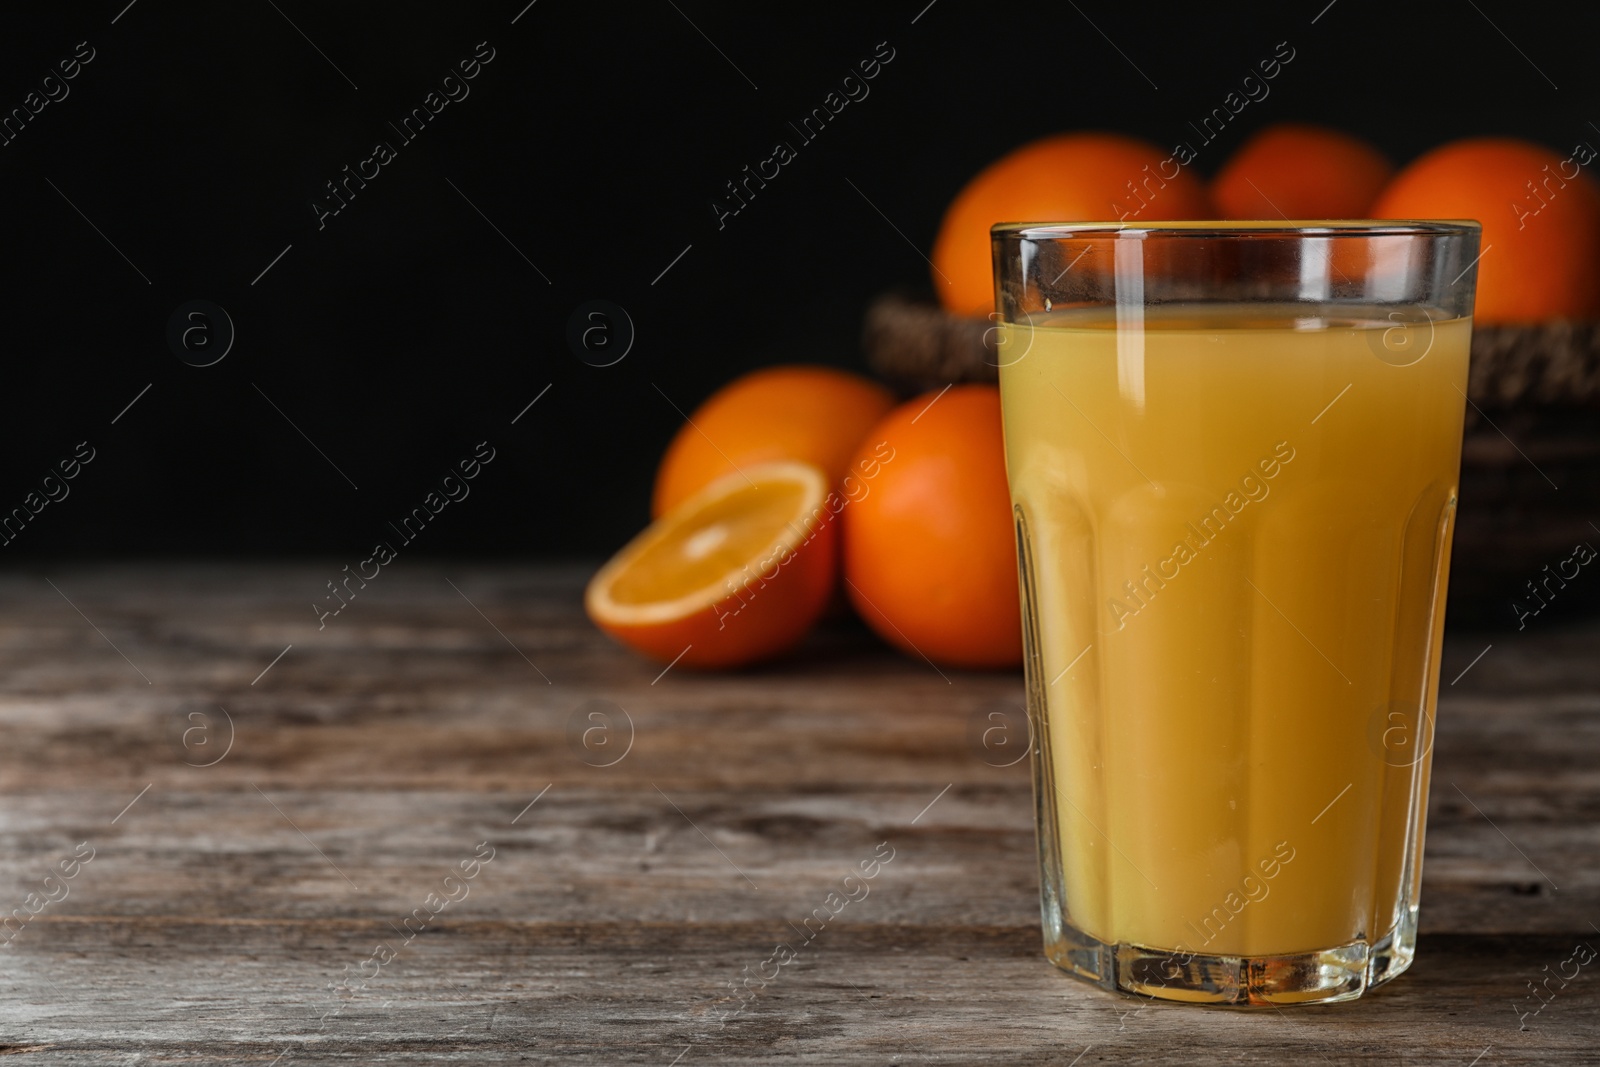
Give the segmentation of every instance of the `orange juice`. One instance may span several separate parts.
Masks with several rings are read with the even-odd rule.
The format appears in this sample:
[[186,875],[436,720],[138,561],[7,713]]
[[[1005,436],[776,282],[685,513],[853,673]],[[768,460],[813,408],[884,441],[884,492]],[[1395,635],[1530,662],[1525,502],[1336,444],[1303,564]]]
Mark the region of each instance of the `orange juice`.
[[[1142,309],[1143,330],[1120,329],[1109,311],[1056,312],[1004,330],[1001,374],[1007,457],[1030,615],[1030,695],[1044,716],[1042,789],[1056,792],[1055,840],[1063,920],[1094,939],[1186,954],[1263,957],[1379,940],[1414,922],[1450,535],[1456,498],[1471,319],[1395,324],[1380,311],[1338,306],[1161,306]],[[1399,328],[1409,332],[1408,345],[1385,344]]]

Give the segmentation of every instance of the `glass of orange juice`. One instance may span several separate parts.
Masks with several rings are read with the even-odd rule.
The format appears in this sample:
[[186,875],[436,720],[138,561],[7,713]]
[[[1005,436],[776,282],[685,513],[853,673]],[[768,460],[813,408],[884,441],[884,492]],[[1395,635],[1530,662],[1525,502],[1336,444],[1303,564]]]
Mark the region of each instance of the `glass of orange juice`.
[[1479,228],[1472,222],[1321,222],[1001,225],[992,230],[1000,329],[998,356],[1007,466],[1018,536],[1046,955],[1062,969],[1107,988],[1188,1002],[1277,1005],[1350,999],[1404,971],[1414,957],[1425,814],[1448,564],[1457,493]]

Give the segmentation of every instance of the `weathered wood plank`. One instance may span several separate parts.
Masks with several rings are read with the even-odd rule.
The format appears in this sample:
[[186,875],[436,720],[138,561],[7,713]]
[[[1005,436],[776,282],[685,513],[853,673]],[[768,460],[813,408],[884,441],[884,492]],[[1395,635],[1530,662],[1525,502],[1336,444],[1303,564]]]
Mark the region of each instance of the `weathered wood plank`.
[[[1423,893],[1423,940],[1413,973],[1358,1004],[1289,1012],[1204,1011],[1112,997],[1064,978],[1041,958],[1027,771],[975,742],[986,712],[1021,705],[1015,675],[938,672],[885,651],[852,627],[832,628],[790,661],[725,677],[666,672],[615,649],[582,621],[580,569],[418,567],[385,574],[320,631],[308,604],[338,567],[144,567],[70,569],[50,574],[72,605],[37,576],[0,575],[0,914],[18,905],[82,841],[95,855],[0,953],[0,1044],[38,1047],[42,1063],[234,1061],[283,1062],[509,1061],[552,1057],[600,1063],[788,1060],[1067,1063],[1150,1062],[1206,1056],[1253,1064],[1298,1059],[1471,1063],[1590,1061],[1600,1033],[1595,968],[1586,968],[1521,1032],[1513,1006],[1582,940],[1600,941],[1600,680],[1594,626],[1450,639],[1446,681],[1495,644],[1442,698]],[[867,898],[842,915],[734,1019],[727,984],[761,962],[880,841],[896,850]],[[481,841],[496,851],[461,898],[345,1004],[327,986],[364,961]],[[595,746],[581,742],[597,698],[627,710]],[[340,1007],[321,1033],[315,1013]]]
[[[19,957],[6,996],[12,1039],[56,1046],[42,1062],[110,1063],[111,1053],[137,1049],[148,1063],[209,1057],[265,1064],[288,1048],[284,1062],[386,1062],[423,1057],[499,1064],[522,1059],[651,1064],[718,1062],[999,1062],[1033,1064],[1087,1063],[1232,1062],[1389,1062],[1467,1064],[1486,1049],[1491,1063],[1591,1062],[1600,985],[1591,978],[1558,993],[1539,1015],[1520,1019],[1506,993],[1568,954],[1572,942],[1562,938],[1425,937],[1413,973],[1364,1001],[1309,1011],[1210,1011],[1106,995],[1065,978],[1041,960],[1036,929],[840,923],[821,932],[811,947],[747,1002],[731,995],[727,986],[796,935],[780,921],[741,924],[521,923],[470,920],[464,911],[406,946],[383,922],[201,923],[180,919],[138,923],[59,922],[49,929],[50,958]],[[362,986],[330,990],[387,939],[399,952]]]
[[[154,787],[114,827],[108,822],[136,793],[74,792],[7,798],[0,839],[7,866],[0,890],[19,902],[79,840],[89,842],[96,854],[50,914],[293,917],[402,915],[414,907],[431,872],[444,873],[486,840],[497,850],[496,880],[473,899],[495,917],[572,921],[595,915],[655,922],[755,919],[807,913],[838,878],[885,840],[897,851],[896,868],[918,874],[904,890],[880,894],[873,921],[1035,925],[1037,920],[1036,877],[1027,789],[955,786],[914,826],[909,822],[942,788],[807,792],[721,792],[539,782],[518,793],[282,789],[264,781],[261,788],[177,792]],[[1430,932],[1549,933],[1580,932],[1600,911],[1596,828],[1517,815],[1521,798],[1502,798],[1478,777],[1455,776],[1495,825],[1457,795],[1436,793],[1425,870],[1423,928]],[[510,821],[548,784],[549,792],[514,825]]]

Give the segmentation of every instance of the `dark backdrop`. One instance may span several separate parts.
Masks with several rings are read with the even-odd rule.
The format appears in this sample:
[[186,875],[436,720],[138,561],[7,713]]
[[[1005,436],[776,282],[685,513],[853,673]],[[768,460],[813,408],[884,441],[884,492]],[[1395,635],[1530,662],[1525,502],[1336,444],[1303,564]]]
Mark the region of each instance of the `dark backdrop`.
[[[1288,118],[1330,123],[1369,136],[1399,161],[1444,140],[1475,133],[1520,134],[1563,149],[1596,133],[1595,15],[1488,0],[1408,4],[1354,0],[1254,4],[908,2],[782,6],[670,0],[348,4],[245,0],[226,5],[94,0],[67,11],[12,7],[0,36],[0,110],[55,94],[0,150],[6,224],[0,283],[5,300],[0,511],[21,505],[53,466],[86,440],[95,458],[4,550],[14,559],[47,554],[363,554],[484,439],[496,457],[418,541],[420,550],[459,553],[592,555],[611,550],[645,521],[652,468],[681,416],[734,373],[799,359],[859,367],[858,327],[865,302],[889,286],[927,287],[925,259],[945,202],[985,162],[1031,137],[1071,128],[1113,128],[1171,145],[1285,40],[1296,59],[1196,162],[1207,174],[1255,127]],[[883,41],[895,56],[853,103],[722,230],[710,204],[746,164],[754,165]],[[580,362],[565,338],[574,309],[593,299],[625,307],[637,335],[625,359],[606,368]],[[209,368],[183,363],[166,338],[173,311],[195,298],[223,307],[236,329],[231,351]],[[482,42],[494,56],[410,144],[390,130]],[[319,220],[311,204],[383,139],[397,154],[338,214]],[[69,82],[40,82],[80,45],[94,51]]]

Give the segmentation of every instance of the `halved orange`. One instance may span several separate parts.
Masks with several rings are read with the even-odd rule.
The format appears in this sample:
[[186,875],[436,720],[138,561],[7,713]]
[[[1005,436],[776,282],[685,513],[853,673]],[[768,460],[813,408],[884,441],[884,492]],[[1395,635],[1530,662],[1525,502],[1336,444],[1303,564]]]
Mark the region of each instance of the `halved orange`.
[[586,610],[596,625],[621,643],[655,660],[693,667],[732,667],[774,656],[799,642],[827,607],[837,577],[836,512],[843,500],[830,493],[830,476],[812,464],[777,461],[748,467],[715,481],[666,513],[623,548],[590,580],[585,597]]

